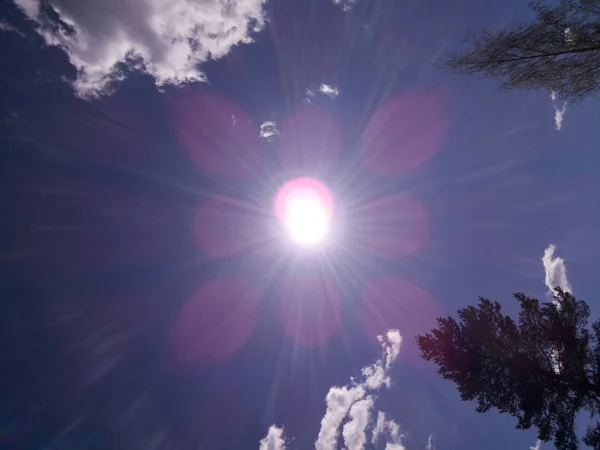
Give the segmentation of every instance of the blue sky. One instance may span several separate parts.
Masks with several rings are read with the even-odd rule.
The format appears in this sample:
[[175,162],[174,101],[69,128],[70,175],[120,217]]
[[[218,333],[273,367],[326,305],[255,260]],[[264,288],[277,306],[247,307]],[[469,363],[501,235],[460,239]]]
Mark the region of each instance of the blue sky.
[[[599,269],[599,154],[596,148],[598,103],[563,104],[544,92],[499,93],[494,82],[446,74],[435,66],[435,59],[460,46],[465,33],[529,18],[526,2],[461,1],[275,0],[139,1],[49,0],[42,8],[37,0],[13,0],[0,4],[0,144],[2,148],[2,232],[3,296],[8,299],[2,327],[3,375],[0,447],[29,449],[106,448],[137,449],[370,449],[527,449],[536,443],[534,430],[516,431],[513,420],[493,412],[479,415],[417,355],[413,337],[435,325],[435,318],[477,301],[479,295],[503,302],[508,312],[516,312],[513,291],[544,298],[550,284],[568,285],[595,310],[593,295]],[[272,202],[278,187],[298,176],[318,177],[331,190],[334,200],[333,244],[317,254],[303,253],[280,240]]]

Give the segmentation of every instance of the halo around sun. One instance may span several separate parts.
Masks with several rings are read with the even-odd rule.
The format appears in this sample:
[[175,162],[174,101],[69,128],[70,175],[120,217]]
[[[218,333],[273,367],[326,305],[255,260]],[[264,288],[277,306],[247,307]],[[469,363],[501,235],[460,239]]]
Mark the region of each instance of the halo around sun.
[[304,177],[294,179],[284,184],[277,193],[275,201],[275,210],[277,218],[291,240],[296,244],[303,247],[314,246],[323,243],[329,233],[333,210],[333,202],[331,194],[326,186],[313,178]]

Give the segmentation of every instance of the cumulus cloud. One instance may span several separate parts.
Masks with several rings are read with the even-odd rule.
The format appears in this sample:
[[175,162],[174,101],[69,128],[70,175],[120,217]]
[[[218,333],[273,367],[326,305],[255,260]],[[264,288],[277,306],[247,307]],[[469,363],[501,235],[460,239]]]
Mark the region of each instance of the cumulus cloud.
[[567,279],[567,272],[565,263],[563,258],[558,257],[554,257],[555,245],[550,244],[545,250],[542,260],[545,273],[545,283],[548,288],[550,293],[553,293],[555,287],[561,287],[566,292],[572,293],[572,289]]
[[38,33],[44,38],[47,44],[62,48],[77,71],[74,87],[77,94],[85,98],[96,97],[108,93],[114,83],[123,79],[127,71],[132,69],[144,72],[152,76],[158,86],[175,85],[198,81],[207,81],[199,66],[204,62],[221,58],[229,52],[234,45],[252,42],[252,34],[257,32],[263,27],[265,20],[263,7],[267,0],[174,0],[166,2],[162,0],[49,0],[46,5],[53,9],[59,19],[58,23],[41,7],[39,0],[13,0],[29,18],[36,23]]
[[552,92],[551,95],[552,104],[554,109],[554,115],[555,129],[559,131],[562,129],[562,124],[564,116],[566,112],[567,102],[563,102],[562,106],[559,107],[558,102],[557,96],[555,92]]
[[[571,293],[572,291],[571,285],[568,282],[566,272],[566,266],[564,260],[559,257],[554,257],[555,245],[550,244],[546,249],[542,258],[542,260],[545,272],[545,283],[548,288],[548,295],[553,295],[555,287],[560,287],[563,291]],[[558,374],[561,370],[557,351],[552,351],[551,356],[554,371]],[[534,450],[539,450],[539,446],[536,448],[531,447]],[[537,445],[541,445],[539,439]]]
[[364,387],[360,385],[355,386],[332,387],[326,397],[326,412],[321,421],[321,426],[315,446],[316,450],[332,450],[336,448],[339,436],[341,423],[348,414],[352,404],[365,396],[365,391]]
[[367,442],[366,431],[370,421],[370,417],[374,404],[373,398],[370,396],[367,397],[354,403],[350,409],[349,415],[350,419],[343,427],[342,436],[347,450],[362,450]]
[[286,442],[284,436],[283,428],[280,428],[276,426],[271,426],[268,431],[267,436],[260,441],[259,450],[286,450]]
[[378,336],[384,350],[383,357],[371,365],[362,368],[363,381],[359,382],[355,381],[349,386],[341,387],[332,387],[326,397],[326,412],[321,422],[321,427],[315,445],[316,450],[332,450],[336,448],[342,422],[350,414],[351,420],[344,428],[343,436],[346,447],[357,442],[366,442],[366,427],[360,428],[358,422],[351,429],[359,434],[351,434],[350,430],[346,431],[346,426],[354,421],[351,408],[358,404],[359,410],[354,412],[358,415],[360,410],[366,408],[369,403],[359,403],[364,400],[373,400],[367,393],[373,392],[391,384],[388,374],[389,369],[399,353],[401,341],[401,336],[398,330],[391,330],[384,336]]
[[[374,363],[363,368],[361,372],[362,376],[360,380],[352,380],[348,385],[340,387],[336,386],[330,388],[325,400],[326,410],[321,422],[320,429],[315,444],[315,450],[334,450],[338,448],[338,441],[343,440],[343,448],[349,450],[364,450],[369,442],[374,445],[380,442],[384,444],[386,450],[404,450],[401,441],[402,436],[398,425],[392,420],[387,420],[385,414],[380,411],[375,411],[375,395],[381,388],[389,386],[391,382],[388,373],[399,352],[402,339],[399,330],[390,330],[383,336],[378,336],[383,349],[383,356]],[[284,446],[285,442],[282,430],[276,427],[271,427],[267,436],[260,443],[260,449],[285,449],[285,447],[266,447],[269,442],[277,442]],[[273,435],[281,441],[274,441]],[[370,440],[367,433],[371,435]]]

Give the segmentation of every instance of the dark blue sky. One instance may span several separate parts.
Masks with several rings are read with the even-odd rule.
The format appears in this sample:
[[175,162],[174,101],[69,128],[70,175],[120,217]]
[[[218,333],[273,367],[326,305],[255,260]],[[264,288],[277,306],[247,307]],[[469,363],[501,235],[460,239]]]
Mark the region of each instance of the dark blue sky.
[[[0,118],[1,172],[2,358],[0,449],[256,449],[272,423],[284,427],[289,449],[314,448],[330,387],[345,385],[382,354],[374,335],[396,327],[404,337],[399,356],[388,372],[393,386],[376,390],[376,407],[399,425],[406,449],[424,448],[432,434],[435,449],[527,449],[535,443],[535,431],[514,431],[514,421],[495,412],[479,415],[416,352],[414,336],[434,326],[437,317],[488,296],[514,312],[513,291],[543,298],[547,291],[542,255],[551,243],[564,261],[574,293],[597,309],[593,296],[600,267],[597,102],[568,105],[559,131],[555,127],[555,106],[546,92],[497,92],[495,83],[446,74],[434,65],[435,59],[460,46],[465,33],[529,18],[526,2],[409,0],[404,2],[356,0],[348,10],[327,0],[272,0],[258,10],[265,23],[249,43],[239,43],[239,27],[218,36],[206,21],[194,49],[212,45],[213,58],[198,64],[207,81],[157,88],[155,82],[165,71],[183,68],[168,44],[148,45],[145,71],[121,65],[121,80],[97,98],[82,99],[82,78],[71,64],[84,55],[88,71],[98,67],[108,48],[93,47],[113,36],[153,41],[136,28],[145,18],[143,8],[122,9],[119,3],[49,1],[44,14],[31,21],[11,0],[0,5]],[[271,203],[278,186],[297,176],[316,176],[332,189],[340,229],[331,253],[304,256],[278,241]],[[212,0],[204,7],[227,25],[240,9],[210,10],[223,2]],[[258,136],[265,121],[275,122],[278,133],[268,139]],[[69,39],[78,33],[91,40],[83,51]],[[43,36],[62,36],[64,48],[46,45]],[[322,83],[339,89],[338,96],[318,92]],[[173,1],[165,17],[185,2]],[[185,15],[173,23],[187,27]],[[561,262],[550,276],[560,277]]]

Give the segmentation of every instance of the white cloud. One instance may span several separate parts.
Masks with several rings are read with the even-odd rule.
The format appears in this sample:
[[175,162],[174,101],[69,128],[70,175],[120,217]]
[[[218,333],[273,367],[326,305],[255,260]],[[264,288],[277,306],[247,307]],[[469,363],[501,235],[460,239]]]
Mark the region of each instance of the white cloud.
[[554,117],[555,123],[555,128],[560,131],[562,128],[562,124],[564,115],[566,111],[566,109],[567,103],[565,102],[560,109],[555,106],[554,107],[555,113]]
[[286,450],[286,442],[284,436],[283,428],[280,428],[276,426],[271,426],[268,431],[267,436],[260,441],[259,450]]
[[38,16],[40,12],[40,4],[39,0],[14,0],[17,5],[23,10],[28,17],[32,18]]
[[[402,339],[399,330],[389,330],[385,336],[378,337],[383,349],[383,356],[373,364],[362,368],[362,381],[352,379],[349,385],[341,387],[333,386],[329,391],[325,399],[326,411],[322,419],[319,433],[315,443],[315,450],[336,450],[341,433],[345,450],[363,450],[368,442],[375,444],[381,441],[385,436],[385,450],[404,450],[401,441],[402,437],[399,426],[393,420],[387,420],[383,412],[377,411],[375,424],[372,417],[374,412],[375,393],[384,386],[389,386],[391,382],[388,373],[399,352]],[[261,442],[260,450],[271,449],[282,449],[286,447],[266,447],[270,437],[276,436],[280,440],[281,446],[285,444],[282,430],[276,427],[271,427],[267,436]],[[369,441],[367,434],[370,430],[371,436]]]
[[372,431],[372,443],[375,444],[378,442],[379,438],[380,435],[384,432],[386,428],[386,424],[385,413],[379,410],[376,423]]
[[334,98],[338,96],[340,92],[338,88],[334,86],[323,83],[324,84],[321,84],[318,91],[326,95],[331,98]]
[[95,97],[108,93],[114,82],[122,80],[125,75],[124,66],[145,72],[154,78],[157,86],[176,85],[197,81],[206,81],[204,73],[198,68],[201,63],[223,57],[236,45],[251,42],[251,35],[261,29],[265,21],[263,6],[267,0],[175,0],[167,2],[160,0],[49,0],[49,4],[67,26],[49,23],[50,19],[41,11],[38,0],[13,0],[29,18],[37,23],[37,30],[49,45],[59,46],[65,51],[70,61],[77,69],[78,75],[74,85],[77,94],[85,98]]
[[[383,357],[373,364],[362,369],[363,381],[358,384],[355,380],[350,387],[332,387],[326,398],[326,413],[321,422],[321,428],[314,447],[318,450],[335,450],[342,422],[349,412],[352,414],[351,407],[366,397],[367,392],[377,390],[384,386],[389,386],[390,382],[387,372],[398,355],[401,342],[401,336],[398,330],[389,330],[385,336],[380,336],[379,339],[384,350]],[[362,442],[366,442],[365,427],[360,437],[354,436]]]
[[[555,245],[550,244],[546,249],[542,258],[545,274],[545,283],[549,290],[547,295],[554,295],[554,288],[558,286],[563,289],[563,291],[571,293],[572,291],[571,285],[568,282],[566,272],[566,266],[564,260],[559,257],[554,258]],[[551,357],[553,368],[557,374],[561,372],[561,366],[558,357],[558,351],[552,350]],[[532,448],[534,450],[539,450],[539,448]],[[560,308],[560,304],[555,301]],[[540,440],[537,445],[541,445]]]
[[390,441],[397,442],[401,436],[399,426],[392,420],[386,420],[385,412],[378,411],[377,419],[372,431],[371,443],[375,445],[379,442],[380,438],[384,434],[388,436]]
[[348,11],[353,7],[356,2],[356,0],[333,0],[333,3],[337,5],[341,5],[343,9],[343,11]]
[[279,134],[277,127],[277,124],[273,121],[265,121],[265,122],[261,124],[259,137],[264,138],[268,140],[272,138],[274,136]]
[[543,265],[545,272],[545,283],[548,288],[550,293],[553,293],[555,287],[559,286],[566,292],[572,293],[572,289],[567,279],[567,273],[565,263],[563,259],[559,257],[554,257],[555,245],[550,244],[546,249],[542,258]]
[[318,93],[325,95],[331,99],[333,99],[340,95],[340,91],[337,87],[325,83],[321,83],[318,87],[314,86],[305,90],[305,103],[312,104],[315,98]]
[[364,399],[356,402],[352,405],[349,415],[350,419],[343,427],[342,435],[344,439],[344,443],[347,449],[348,450],[362,450],[367,440],[366,431],[370,421],[371,410],[373,409],[374,403],[372,396],[368,396]]
[[390,330],[385,336],[378,336],[378,340],[382,345],[384,349],[386,357],[385,366],[386,369],[389,369],[397,357],[399,353],[402,340],[400,333],[396,330]]
[[530,447],[530,450],[540,450],[541,448],[541,444],[542,442],[538,439],[535,444],[535,445]]
[[564,116],[566,112],[567,102],[563,102],[562,106],[559,107],[557,104],[557,94],[553,91],[551,94],[551,98],[554,110],[554,117],[555,129],[559,131],[562,129],[562,124]]
[[362,369],[362,373],[365,378],[365,384],[368,388],[373,390],[378,389],[385,384],[387,388],[391,385],[391,381],[386,371],[385,367],[378,364],[372,364],[374,365],[367,366]]
[[316,450],[332,450],[336,448],[337,442],[339,436],[341,423],[348,413],[353,403],[364,397],[366,391],[361,385],[349,387],[345,386],[341,388],[337,387],[332,387],[326,397],[326,412],[321,422],[321,426],[315,446]]
[[433,443],[434,439],[434,435],[432,434],[430,434],[425,448],[427,449],[425,450],[435,450],[435,447]]

